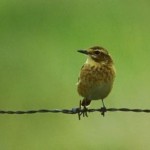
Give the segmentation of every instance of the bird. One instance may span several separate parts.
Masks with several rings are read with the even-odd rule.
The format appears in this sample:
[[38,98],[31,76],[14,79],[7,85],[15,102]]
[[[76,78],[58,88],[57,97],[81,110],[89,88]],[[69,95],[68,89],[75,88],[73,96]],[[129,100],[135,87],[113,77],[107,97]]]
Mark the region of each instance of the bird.
[[87,55],[87,59],[80,71],[79,78],[78,76],[77,88],[78,94],[83,97],[83,99],[80,103],[79,110],[82,106],[84,109],[84,111],[83,111],[78,114],[80,119],[81,114],[83,114],[83,116],[88,116],[87,113],[87,108],[89,104],[90,106],[91,101],[96,100],[101,100],[102,102],[103,107],[102,107],[104,111],[102,113],[103,117],[106,110],[106,108],[104,102],[104,98],[106,98],[109,94],[111,92],[116,74],[115,68],[113,60],[111,56],[106,49],[100,46],[93,46],[93,47],[86,49],[79,50],[77,51],[81,53]]

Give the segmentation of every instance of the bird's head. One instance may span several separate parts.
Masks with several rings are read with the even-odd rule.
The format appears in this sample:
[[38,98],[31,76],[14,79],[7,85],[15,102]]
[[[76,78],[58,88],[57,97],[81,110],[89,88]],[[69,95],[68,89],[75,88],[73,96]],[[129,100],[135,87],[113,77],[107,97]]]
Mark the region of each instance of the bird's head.
[[88,49],[84,50],[78,50],[78,52],[88,55],[91,59],[98,63],[113,63],[113,61],[107,50],[104,48],[99,46],[95,46]]

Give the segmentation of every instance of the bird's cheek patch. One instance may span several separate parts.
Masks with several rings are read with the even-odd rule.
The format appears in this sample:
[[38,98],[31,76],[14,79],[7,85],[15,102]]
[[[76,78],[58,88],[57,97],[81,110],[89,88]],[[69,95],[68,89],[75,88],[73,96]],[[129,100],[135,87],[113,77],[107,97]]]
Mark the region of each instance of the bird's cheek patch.
[[98,57],[96,55],[92,54],[91,57],[96,59]]

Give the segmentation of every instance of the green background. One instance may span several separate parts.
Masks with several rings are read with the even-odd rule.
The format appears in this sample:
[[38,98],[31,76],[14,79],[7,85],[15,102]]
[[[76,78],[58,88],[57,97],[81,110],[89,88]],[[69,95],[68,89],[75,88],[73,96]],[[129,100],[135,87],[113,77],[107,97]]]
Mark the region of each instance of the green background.
[[[100,45],[108,49],[114,60],[117,72],[117,74],[112,92],[106,99],[105,103],[107,107],[113,107],[118,108],[122,107],[147,109],[150,108],[150,94],[149,90],[150,74],[150,4],[150,0],[35,0],[0,0],[0,110],[24,110],[66,108],[70,109],[77,106],[81,98],[76,91],[76,84],[79,71],[82,65],[85,61],[86,57],[76,52],[78,49],[87,48],[96,45]],[[76,150],[95,150],[99,149],[106,150],[137,150],[150,149],[149,138],[150,140],[150,115],[145,113],[119,112],[108,112],[104,118],[97,112],[90,113],[88,118],[83,118],[80,122],[76,115],[55,114],[51,113],[26,115],[0,115],[0,149],[5,150]],[[90,108],[97,108],[101,107],[101,101],[93,101]]]

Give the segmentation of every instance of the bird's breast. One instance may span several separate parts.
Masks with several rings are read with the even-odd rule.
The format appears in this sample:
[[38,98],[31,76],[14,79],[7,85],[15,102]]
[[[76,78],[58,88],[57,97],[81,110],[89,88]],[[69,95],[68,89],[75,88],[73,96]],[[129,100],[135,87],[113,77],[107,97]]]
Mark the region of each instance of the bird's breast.
[[97,67],[86,64],[86,65],[83,66],[80,73],[78,84],[78,93],[82,96],[87,98],[88,99],[93,100],[102,99],[106,97],[108,95],[112,88],[113,82],[115,75],[115,71],[113,67],[114,66],[101,66]]

